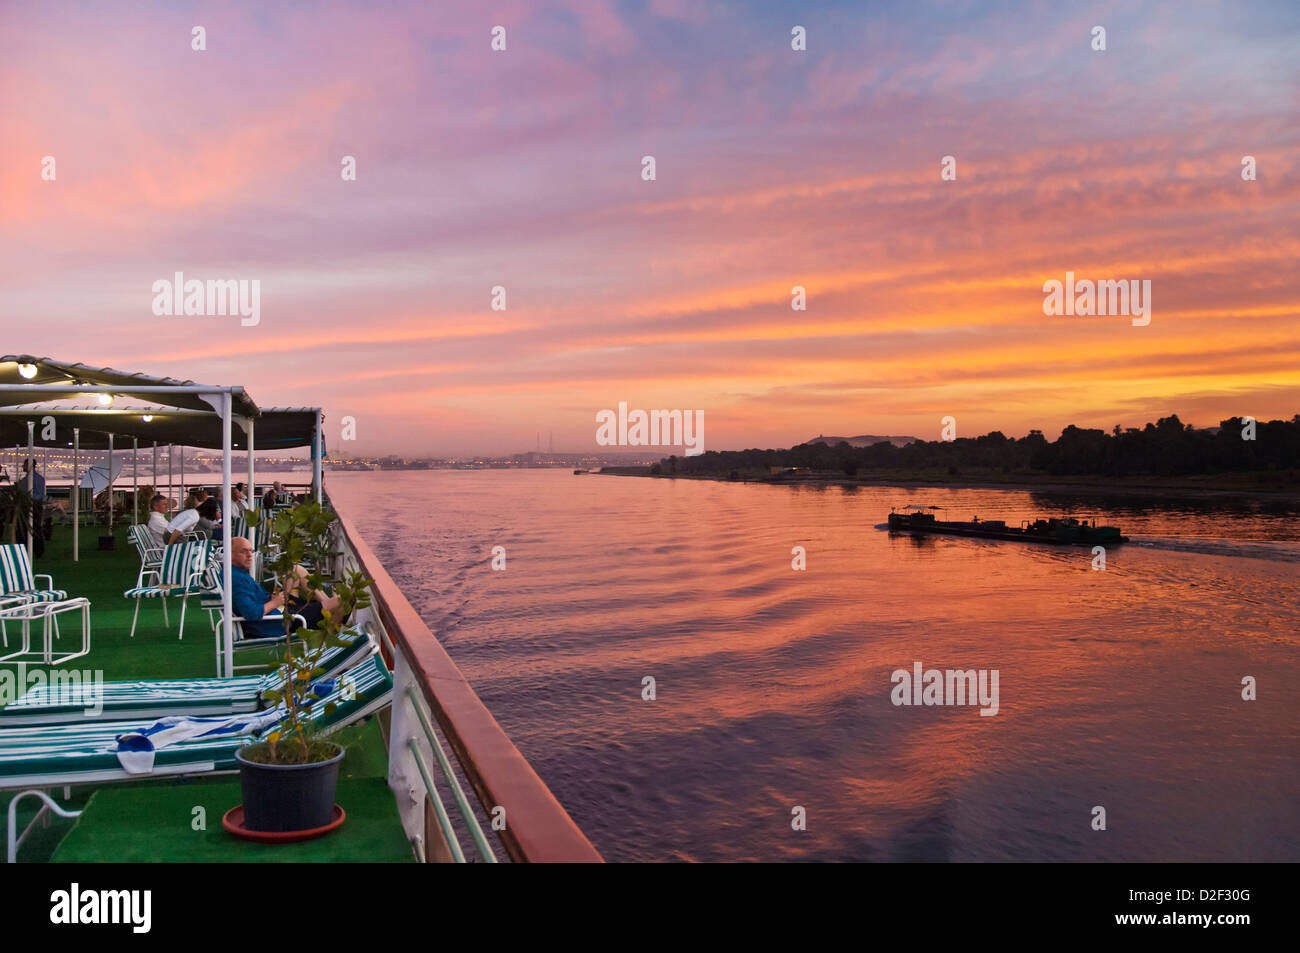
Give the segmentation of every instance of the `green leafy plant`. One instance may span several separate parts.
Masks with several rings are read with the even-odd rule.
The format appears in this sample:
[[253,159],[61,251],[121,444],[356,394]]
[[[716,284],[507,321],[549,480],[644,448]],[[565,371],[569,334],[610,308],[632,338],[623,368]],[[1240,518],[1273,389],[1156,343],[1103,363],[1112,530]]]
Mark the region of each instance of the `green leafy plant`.
[[139,487],[134,494],[134,522],[138,524],[147,523],[151,512],[151,501],[156,489],[152,485],[146,484]]
[[[339,747],[319,737],[313,710],[318,701],[310,695],[313,680],[324,673],[320,660],[328,649],[344,644],[343,633],[352,612],[371,606],[370,588],[374,582],[358,571],[348,571],[341,580],[331,582],[323,571],[332,556],[332,529],[337,516],[317,503],[309,502],[266,516],[256,509],[246,515],[251,526],[266,525],[264,535],[268,546],[267,566],[284,592],[291,593],[301,585],[296,566],[310,565],[305,582],[308,591],[323,590],[328,584],[340,601],[336,610],[324,610],[318,626],[291,632],[293,611],[287,604],[284,610],[285,643],[281,669],[284,675],[280,689],[263,692],[263,698],[273,704],[285,703],[286,715],[279,728],[268,735],[266,741],[246,748],[243,755],[253,761],[274,764],[303,764],[329,760],[338,753]],[[294,637],[302,638],[303,650],[300,655],[294,652]],[[333,714],[334,702],[324,702],[324,714]]]
[[5,485],[0,483],[0,524],[10,544],[16,542],[18,526],[28,523],[32,511],[33,499],[23,482]]

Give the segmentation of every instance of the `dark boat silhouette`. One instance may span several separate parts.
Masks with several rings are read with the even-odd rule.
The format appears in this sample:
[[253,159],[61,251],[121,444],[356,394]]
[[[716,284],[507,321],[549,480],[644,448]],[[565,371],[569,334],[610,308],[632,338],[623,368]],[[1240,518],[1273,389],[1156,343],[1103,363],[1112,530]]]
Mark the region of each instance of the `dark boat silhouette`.
[[889,531],[919,534],[938,534],[1070,545],[1118,544],[1129,541],[1116,526],[1097,526],[1094,518],[1091,522],[1070,517],[1062,518],[1042,518],[1032,521],[1024,520],[1019,527],[1011,527],[1001,520],[981,520],[976,516],[970,521],[940,521],[930,511],[938,507],[910,506],[901,511],[891,511],[888,518]]

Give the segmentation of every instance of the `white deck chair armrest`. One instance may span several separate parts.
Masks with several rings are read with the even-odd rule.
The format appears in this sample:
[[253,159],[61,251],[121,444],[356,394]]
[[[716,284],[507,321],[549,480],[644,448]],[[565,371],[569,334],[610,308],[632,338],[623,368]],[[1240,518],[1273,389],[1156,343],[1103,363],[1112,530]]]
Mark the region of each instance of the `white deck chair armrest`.
[[[261,619],[255,621],[283,621],[283,615],[278,612],[264,614]],[[300,614],[296,614],[292,617],[297,620],[303,627],[307,627],[307,620]],[[244,617],[235,615],[231,617],[232,623],[242,623],[250,621]]]

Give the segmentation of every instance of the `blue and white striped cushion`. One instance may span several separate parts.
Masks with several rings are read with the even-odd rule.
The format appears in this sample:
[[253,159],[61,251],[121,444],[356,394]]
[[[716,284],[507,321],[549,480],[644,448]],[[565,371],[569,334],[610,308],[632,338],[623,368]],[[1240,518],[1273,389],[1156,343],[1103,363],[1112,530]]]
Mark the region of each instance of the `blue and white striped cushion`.
[[34,592],[10,594],[4,597],[4,601],[16,600],[25,604],[67,600],[67,592],[63,590],[43,590]]
[[147,586],[130,589],[124,592],[124,598],[150,598],[170,596],[180,596],[190,594],[197,594],[203,592],[202,586],[194,585],[189,587],[177,585],[178,586]]

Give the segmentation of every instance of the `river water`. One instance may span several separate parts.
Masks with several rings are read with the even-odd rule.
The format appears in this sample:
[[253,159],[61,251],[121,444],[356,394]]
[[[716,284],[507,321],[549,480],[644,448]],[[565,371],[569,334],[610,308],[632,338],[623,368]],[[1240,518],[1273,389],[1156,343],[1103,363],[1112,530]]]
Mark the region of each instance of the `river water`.
[[[510,736],[603,855],[610,860],[1147,861],[1300,860],[1300,510],[1283,504],[1084,497],[1001,490],[798,487],[509,470],[331,473],[328,486]],[[942,505],[946,519],[1006,519],[1074,513],[1117,524],[1135,541],[1110,549],[1102,571],[1088,549],[941,537],[914,539],[878,529],[893,506]],[[998,672],[997,714],[968,705],[896,705],[893,672],[929,669]],[[494,546],[505,547],[505,570],[491,569]],[[1255,679],[1257,699],[1242,700],[1246,677]],[[806,569],[792,568],[794,546],[805,550]]]

